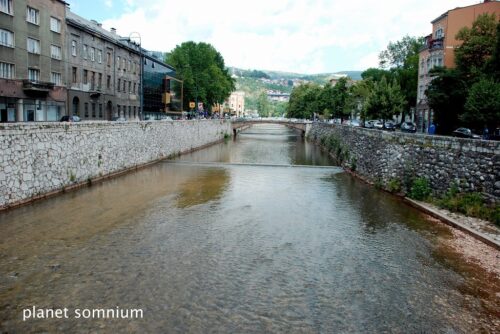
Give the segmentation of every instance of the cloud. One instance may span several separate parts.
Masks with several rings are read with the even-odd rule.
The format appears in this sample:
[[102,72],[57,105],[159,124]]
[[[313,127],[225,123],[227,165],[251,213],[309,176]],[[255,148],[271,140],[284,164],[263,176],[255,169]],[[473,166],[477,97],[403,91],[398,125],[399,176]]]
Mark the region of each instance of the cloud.
[[308,73],[340,71],[377,65],[376,56],[391,41],[396,41],[405,35],[418,36],[428,34],[431,29],[430,21],[449,9],[476,3],[476,1],[454,0],[391,0],[382,2],[373,0],[359,1],[305,0],[258,0],[237,2],[226,0],[201,1],[193,0],[174,1],[170,0],[150,0],[139,5],[133,0],[122,0],[124,11],[118,18],[103,21],[104,28],[116,27],[121,35],[125,36],[135,31],[141,34],[143,47],[152,50],[169,51],[182,42],[190,40],[212,43],[223,56],[227,65],[248,68],[269,69]]
[[112,8],[113,4],[112,0],[107,0],[104,2],[107,7]]

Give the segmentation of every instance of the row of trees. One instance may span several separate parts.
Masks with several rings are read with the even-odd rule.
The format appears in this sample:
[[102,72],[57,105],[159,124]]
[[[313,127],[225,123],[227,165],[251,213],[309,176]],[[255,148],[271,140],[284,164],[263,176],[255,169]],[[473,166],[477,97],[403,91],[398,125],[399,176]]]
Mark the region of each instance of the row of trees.
[[[500,23],[495,14],[484,14],[479,16],[470,29],[466,27],[460,30],[456,37],[463,44],[455,50],[456,68],[450,69],[438,67],[431,71],[432,81],[426,93],[429,105],[434,111],[434,122],[439,133],[447,134],[460,126],[464,126],[479,130],[487,127],[490,132],[500,125]],[[351,115],[359,116],[362,120],[375,118],[388,119],[400,114],[403,120],[407,112],[415,107],[417,99],[417,91],[419,60],[419,50],[425,39],[406,36],[401,40],[390,44],[379,56],[380,68],[371,68],[362,73],[363,80],[350,85],[348,81],[342,79],[335,86],[327,85],[323,87],[313,84],[307,84],[296,88],[292,93],[288,109],[288,117],[312,118],[316,113],[326,118],[346,118]]]
[[322,87],[315,84],[307,84],[299,86],[293,90],[287,112],[289,117],[300,118],[312,118],[316,113],[326,118],[336,118],[345,119],[352,115],[363,119],[390,119],[395,115],[402,115],[403,120],[406,111],[415,106],[418,74],[418,51],[424,39],[406,36],[402,40],[389,44],[386,50],[382,51],[379,57],[381,68],[371,68],[362,73],[363,80],[352,84],[348,79],[342,78],[334,85],[328,84]]
[[472,128],[478,131],[487,128],[491,131],[500,125],[500,23],[495,14],[484,14],[479,16],[470,28],[465,27],[459,31],[456,38],[462,41],[462,45],[455,50],[455,59],[456,67],[452,69],[438,68],[432,71],[433,79],[427,91],[429,105],[434,111],[434,120],[438,126],[437,131],[444,134],[448,133],[460,125]]

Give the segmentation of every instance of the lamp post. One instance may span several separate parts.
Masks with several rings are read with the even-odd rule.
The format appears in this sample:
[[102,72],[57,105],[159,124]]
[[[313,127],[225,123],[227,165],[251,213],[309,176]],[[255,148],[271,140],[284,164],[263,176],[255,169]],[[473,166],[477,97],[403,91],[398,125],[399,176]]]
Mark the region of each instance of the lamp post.
[[[143,111],[144,99],[143,101],[144,92],[143,88],[144,84],[144,69],[143,71],[144,63],[143,54],[141,44],[141,36],[139,32],[131,32],[129,35],[129,40],[138,45],[139,49],[140,57],[140,89],[139,93],[140,97],[139,120],[143,120]],[[138,42],[137,44],[135,41],[136,39]]]

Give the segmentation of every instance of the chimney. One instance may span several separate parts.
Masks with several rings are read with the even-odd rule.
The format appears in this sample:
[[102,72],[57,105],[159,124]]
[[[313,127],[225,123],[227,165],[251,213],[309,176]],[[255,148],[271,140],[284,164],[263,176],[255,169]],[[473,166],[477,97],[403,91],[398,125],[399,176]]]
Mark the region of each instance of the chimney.
[[112,34],[116,35],[116,29],[115,28],[111,28],[110,30]]

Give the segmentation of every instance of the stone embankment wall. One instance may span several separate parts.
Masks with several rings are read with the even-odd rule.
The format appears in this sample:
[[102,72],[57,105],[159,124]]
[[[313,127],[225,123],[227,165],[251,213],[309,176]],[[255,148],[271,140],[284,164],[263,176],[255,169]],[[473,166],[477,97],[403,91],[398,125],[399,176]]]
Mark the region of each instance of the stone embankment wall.
[[423,177],[427,179],[435,195],[442,195],[450,189],[451,185],[456,184],[461,191],[472,192],[483,192],[491,201],[499,203],[500,195],[500,142],[465,139],[441,136],[432,136],[416,134],[394,133],[371,129],[357,128],[347,126],[313,123],[307,137],[329,148],[333,155],[337,155],[343,166],[355,171],[360,176],[376,184],[387,187],[390,182],[400,182],[403,191],[407,190],[413,179]]
[[45,195],[90,182],[112,174],[140,166],[164,158],[211,144],[223,139],[225,135],[231,135],[231,122],[222,120],[195,120],[191,121],[162,121],[128,122],[121,123],[109,122],[7,124],[0,125],[0,209],[19,204]]

